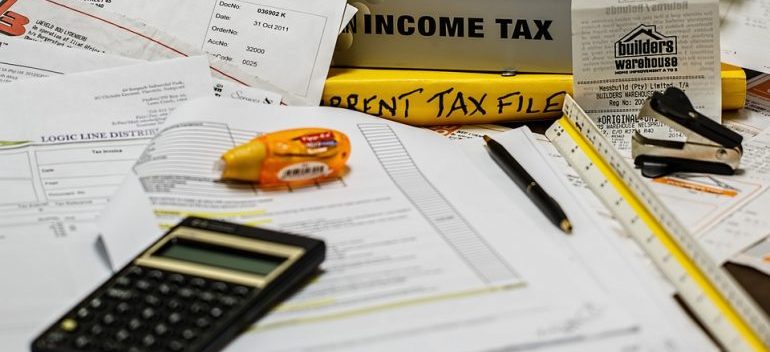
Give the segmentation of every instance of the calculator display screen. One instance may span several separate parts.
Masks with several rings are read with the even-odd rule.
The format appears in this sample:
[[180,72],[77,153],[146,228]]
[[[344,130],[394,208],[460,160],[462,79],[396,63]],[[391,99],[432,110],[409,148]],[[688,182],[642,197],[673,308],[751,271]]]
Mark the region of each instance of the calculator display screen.
[[266,276],[283,262],[286,258],[277,257],[240,249],[181,239],[176,239],[168,243],[152,255],[154,256],[207,265],[259,275]]

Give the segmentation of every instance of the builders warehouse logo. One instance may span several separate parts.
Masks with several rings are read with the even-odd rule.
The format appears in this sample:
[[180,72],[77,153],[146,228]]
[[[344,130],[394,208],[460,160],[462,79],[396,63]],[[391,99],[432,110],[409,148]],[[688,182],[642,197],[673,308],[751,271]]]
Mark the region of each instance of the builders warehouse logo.
[[667,36],[657,31],[655,25],[646,25],[642,24],[635,28],[615,43],[615,56],[616,74],[644,73],[655,72],[676,72],[678,67],[677,46],[677,36]]
[[26,30],[24,26],[29,23],[29,19],[25,16],[10,10],[11,7],[15,4],[17,0],[0,0],[0,34],[11,36],[20,36],[24,34]]

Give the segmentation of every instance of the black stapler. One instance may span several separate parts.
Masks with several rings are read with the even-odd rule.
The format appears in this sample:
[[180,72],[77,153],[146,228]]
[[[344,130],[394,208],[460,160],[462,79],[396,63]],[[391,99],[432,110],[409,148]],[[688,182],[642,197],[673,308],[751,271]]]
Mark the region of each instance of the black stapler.
[[636,167],[641,168],[643,176],[653,178],[677,172],[690,172],[732,175],[738,167],[743,151],[742,144],[743,137],[696,111],[683,91],[670,86],[664,93],[655,92],[645,102],[639,113],[639,118],[653,118],[684,134],[686,138],[685,142],[655,139],[644,137],[637,129],[632,139],[632,154]]

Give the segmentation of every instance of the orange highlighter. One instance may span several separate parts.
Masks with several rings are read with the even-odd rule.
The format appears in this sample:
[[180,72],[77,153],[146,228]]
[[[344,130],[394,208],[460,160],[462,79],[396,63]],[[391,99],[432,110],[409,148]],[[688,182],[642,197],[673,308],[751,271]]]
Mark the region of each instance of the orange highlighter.
[[221,179],[255,182],[261,186],[268,187],[285,185],[294,186],[310,185],[322,180],[343,176],[351,150],[349,138],[339,131],[323,128],[297,128],[265,134],[225,152],[221,157],[218,168],[222,170]]

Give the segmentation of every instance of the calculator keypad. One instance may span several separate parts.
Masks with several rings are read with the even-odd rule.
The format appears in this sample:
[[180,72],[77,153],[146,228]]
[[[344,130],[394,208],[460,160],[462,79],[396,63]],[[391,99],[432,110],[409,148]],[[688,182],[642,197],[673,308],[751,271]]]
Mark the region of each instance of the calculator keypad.
[[184,351],[204,334],[214,330],[218,323],[241,308],[245,300],[257,292],[256,288],[137,266],[132,266],[105,286],[91,298],[72,310],[62,321],[39,342],[41,348],[67,348],[86,351]]

